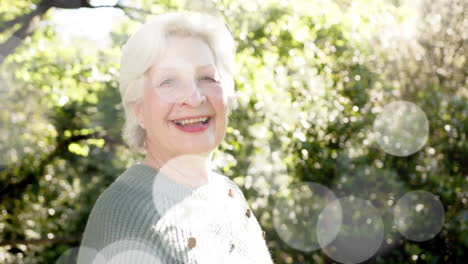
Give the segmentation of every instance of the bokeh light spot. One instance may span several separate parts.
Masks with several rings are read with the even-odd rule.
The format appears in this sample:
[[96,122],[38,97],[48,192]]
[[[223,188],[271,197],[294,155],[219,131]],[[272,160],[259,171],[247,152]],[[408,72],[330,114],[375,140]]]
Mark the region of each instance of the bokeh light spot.
[[[329,189],[322,185],[316,183],[306,182],[281,191],[278,194],[273,212],[273,222],[275,230],[283,241],[291,247],[305,252],[309,252],[321,248],[317,240],[316,226],[319,219],[320,212],[330,203],[336,199],[335,195]],[[339,229],[340,216],[334,213],[334,219],[328,219],[327,223],[336,222],[336,225],[331,225],[323,226],[321,231],[324,231],[331,236],[330,242]]]
[[[206,181],[200,178],[200,169],[204,167],[206,160],[202,157],[194,155],[183,155],[170,160],[161,167],[156,175],[152,189],[153,201],[156,209],[161,216],[160,220],[153,226],[154,231],[163,234],[164,240],[169,242],[171,238],[182,233],[187,234],[196,238],[196,246],[188,252],[190,258],[196,259],[203,263],[223,263],[230,251],[231,239],[237,235],[245,232],[245,222],[238,221],[239,212],[245,212],[248,205],[236,188],[229,183],[227,178],[212,171],[206,166],[208,177]],[[167,227],[176,222],[178,226],[177,230]],[[230,228],[220,229],[218,226],[225,226]],[[213,245],[217,245],[217,249],[213,251]],[[228,194],[230,189],[232,196]]]
[[445,217],[444,207],[438,198],[434,195],[425,191],[419,190],[410,192],[409,192],[399,199],[394,208],[394,222],[397,228],[403,236],[410,240],[421,242],[429,240],[439,233],[443,226]]
[[[74,247],[67,250],[59,257],[55,263],[58,264],[62,264],[91,263],[95,264],[106,263],[104,257],[100,254],[94,249],[82,246],[80,247]],[[80,262],[76,262],[78,261],[78,254],[80,254]]]
[[[378,250],[384,238],[384,226],[381,215],[378,211],[369,201],[358,198],[352,196],[348,196],[334,201],[327,206],[322,212],[317,225],[317,237],[323,251],[331,258],[336,261],[344,263],[360,263],[372,257]],[[326,230],[329,229],[340,229],[334,240]],[[331,219],[337,219],[341,217],[340,226],[332,227],[329,226],[333,224],[337,225],[339,221],[328,221]]]
[[138,250],[127,250],[115,256],[106,263],[109,264],[116,264],[137,263],[142,263],[161,264],[162,262],[155,256],[147,252]]
[[416,105],[407,101],[395,101],[385,106],[382,111],[375,120],[373,125],[376,139],[381,148],[387,153],[392,155],[401,157],[408,156],[415,153],[423,147],[427,140],[429,132],[429,122],[424,112]]
[[228,197],[227,192],[229,188],[221,178],[222,176],[215,173],[208,169],[206,171],[206,177],[200,177],[200,169],[204,169],[206,160],[203,157],[195,155],[183,155],[172,159],[165,163],[158,171],[153,183],[152,194],[155,207],[158,212],[162,215],[172,216],[176,217],[183,216],[184,221],[192,218],[186,218],[191,215],[200,213],[206,217],[210,216],[215,217],[214,213],[220,208],[207,207],[203,201],[207,199],[214,198],[215,204],[211,206],[222,206]]
[[[159,258],[158,253],[155,248],[153,248],[149,242],[135,238],[133,239],[128,239],[118,240],[108,245],[102,249],[99,253],[100,259],[96,259],[92,262],[84,262],[82,263],[102,264],[100,263],[109,264],[140,263],[153,263],[157,264],[162,263]],[[82,259],[80,254],[80,264]]]

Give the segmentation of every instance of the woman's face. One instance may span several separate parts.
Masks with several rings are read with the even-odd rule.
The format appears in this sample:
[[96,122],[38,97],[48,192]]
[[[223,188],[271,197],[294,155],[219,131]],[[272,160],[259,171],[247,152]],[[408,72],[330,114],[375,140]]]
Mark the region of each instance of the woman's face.
[[147,148],[148,154],[155,156],[166,161],[181,155],[189,154],[208,155],[219,145],[224,138],[227,118],[226,113],[226,99],[214,61],[213,55],[208,45],[199,38],[187,36],[171,36],[167,40],[165,49],[155,65],[151,67],[147,73],[147,81],[142,104],[135,105],[134,109],[139,122],[146,131]]

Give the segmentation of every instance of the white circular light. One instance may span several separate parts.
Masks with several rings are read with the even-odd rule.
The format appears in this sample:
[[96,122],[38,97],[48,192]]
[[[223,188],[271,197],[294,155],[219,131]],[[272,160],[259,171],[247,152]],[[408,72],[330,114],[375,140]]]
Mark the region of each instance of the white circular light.
[[118,254],[110,259],[107,263],[108,264],[124,264],[131,263],[158,264],[162,264],[161,260],[155,256],[147,252],[139,250],[128,250]]
[[[55,263],[58,264],[72,264],[78,263],[76,264],[93,263],[105,263],[105,260],[103,256],[99,254],[96,250],[86,247],[83,246],[79,247],[74,247],[67,250],[59,257]],[[79,255],[80,259],[77,259]]]
[[[322,212],[317,225],[317,237],[324,253],[334,260],[343,263],[359,263],[365,261],[374,255],[380,247],[384,237],[384,225],[381,217],[378,211],[372,206],[370,202],[353,196],[348,196],[334,201],[327,206]],[[339,228],[339,232],[334,238],[325,231],[328,229],[335,229]],[[342,220],[339,227],[329,227],[332,225],[337,225],[338,221],[330,223],[329,219],[336,219],[341,217]]]
[[[207,161],[202,157],[194,155],[183,155],[170,160],[160,168],[154,180],[152,189],[153,201],[157,211],[165,217],[175,217],[179,223],[190,222],[199,223],[198,219],[202,216],[205,220],[214,219],[220,216],[224,205],[229,196],[227,195],[228,189],[226,181],[223,181],[222,176],[211,171],[205,163]],[[207,168],[205,172],[207,177],[200,177],[200,168]],[[207,200],[211,201],[209,208]]]
[[[159,252],[155,252],[155,249],[146,244],[144,241],[140,241],[136,239],[122,239],[114,242],[108,245],[99,252],[101,259],[93,261],[92,264],[99,264],[103,263],[108,264],[141,263],[156,263],[154,264],[162,263],[159,258],[158,253]],[[102,260],[103,258],[105,262],[98,262]]]
[[[155,208],[161,215],[161,219],[152,227],[158,232],[169,238],[184,233],[196,238],[196,246],[189,251],[189,257],[199,260],[203,263],[222,263],[229,252],[230,240],[231,235],[227,233],[220,234],[220,232],[228,232],[218,226],[230,226],[235,231],[239,228],[233,219],[238,219],[239,213],[246,210],[247,204],[234,189],[236,187],[228,185],[228,179],[211,171],[206,171],[208,178],[202,179],[199,174],[199,169],[204,167],[208,169],[205,158],[193,155],[183,155],[170,160],[164,166],[160,168],[154,180],[152,192]],[[178,231],[168,228],[164,223],[177,223]]]
[[[273,222],[275,230],[283,241],[291,247],[305,252],[309,252],[321,248],[317,239],[316,226],[319,219],[320,212],[330,203],[336,199],[335,195],[329,189],[322,185],[315,183],[307,182],[295,186],[290,189],[285,189],[279,192],[278,194],[273,212]],[[327,223],[333,222],[336,225],[323,226],[323,230],[330,236],[328,240],[330,242],[334,237],[338,233],[341,219],[340,214],[335,214],[333,219],[327,219]]]
[[[357,166],[354,168],[344,168],[338,171],[340,175],[333,184],[333,190],[337,196],[342,197],[353,195],[358,198],[371,201],[373,206],[380,212],[385,226],[389,227],[393,226],[393,213],[391,209],[396,202],[398,197],[402,196],[406,191],[408,187],[401,181],[399,176],[394,170],[364,165],[366,166]],[[390,228],[384,230],[384,235],[387,240],[396,241],[401,237],[398,232],[396,232]],[[383,243],[380,249],[380,253],[387,252],[398,245],[395,243]]]
[[392,155],[401,157],[408,156],[415,153],[423,147],[427,140],[429,132],[429,122],[424,112],[415,104],[407,101],[395,101],[385,106],[382,111],[375,120],[373,125],[376,139],[381,148],[387,153]]
[[429,240],[439,233],[443,226],[445,217],[444,207],[438,198],[434,195],[425,191],[419,190],[415,191],[409,192],[399,199],[394,208],[394,222],[397,228],[403,236],[410,240],[420,242]]

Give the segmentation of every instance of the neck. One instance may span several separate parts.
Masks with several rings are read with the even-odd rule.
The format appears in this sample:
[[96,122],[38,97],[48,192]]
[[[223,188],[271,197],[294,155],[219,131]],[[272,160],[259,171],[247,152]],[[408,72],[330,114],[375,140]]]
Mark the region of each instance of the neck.
[[142,163],[158,170],[175,182],[185,185],[191,188],[196,188],[207,183],[208,183],[210,174],[210,166],[211,154],[196,154],[184,155],[172,158],[166,158],[154,153],[148,153]]

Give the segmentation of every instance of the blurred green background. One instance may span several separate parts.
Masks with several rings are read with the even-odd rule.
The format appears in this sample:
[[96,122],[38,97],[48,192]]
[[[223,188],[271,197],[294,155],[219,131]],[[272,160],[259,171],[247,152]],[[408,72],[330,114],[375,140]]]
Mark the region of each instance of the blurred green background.
[[[236,102],[227,131],[226,140],[215,153],[215,169],[230,177],[242,188],[266,235],[268,246],[276,263],[334,263],[323,250],[301,250],[297,245],[306,246],[307,238],[297,236],[295,245],[279,233],[306,234],[314,229],[307,220],[315,215],[305,209],[308,200],[298,202],[303,191],[291,188],[301,183],[311,182],[325,186],[339,198],[351,195],[369,201],[380,212],[385,228],[380,250],[366,263],[463,263],[468,245],[467,223],[468,215],[468,134],[467,41],[468,37],[467,0],[354,0],[231,1],[135,0],[112,1],[0,0],[0,263],[53,263],[67,250],[78,246],[89,212],[100,193],[127,168],[143,157],[128,151],[120,136],[123,120],[117,82],[121,45],[149,16],[175,10],[195,10],[221,15],[229,24],[237,43],[236,70]],[[374,122],[387,104],[402,100],[412,102],[424,112],[429,122],[429,131],[424,145],[414,154],[402,156],[387,154],[378,143]],[[400,235],[393,221],[393,207],[404,194],[413,190],[426,190],[443,203],[445,222],[434,238],[421,242],[412,241]],[[281,215],[274,205],[279,201],[300,205],[293,214]],[[286,225],[274,225],[276,215]],[[416,133],[413,140],[419,140],[425,135]]]

